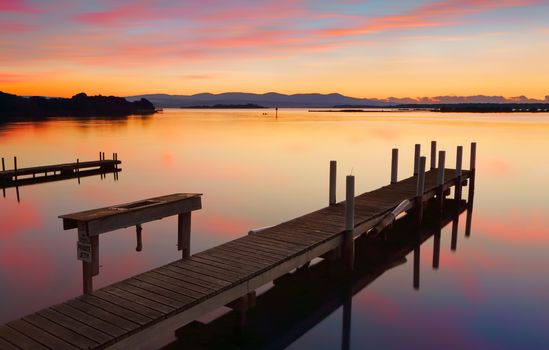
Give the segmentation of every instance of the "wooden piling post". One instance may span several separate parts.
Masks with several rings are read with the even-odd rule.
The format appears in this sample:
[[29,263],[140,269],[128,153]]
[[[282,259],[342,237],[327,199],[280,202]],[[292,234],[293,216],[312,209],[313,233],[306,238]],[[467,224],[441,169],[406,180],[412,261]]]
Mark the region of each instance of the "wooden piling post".
[[392,151],[391,171],[391,184],[396,183],[398,178],[398,150],[397,148],[393,148]]
[[440,150],[442,151],[439,151],[438,161],[437,182],[437,201],[440,213],[442,213],[443,209],[444,195],[444,185],[445,177],[444,179],[445,169],[445,151]]
[[421,146],[420,144],[416,144],[415,146],[414,157],[414,170],[413,175],[415,176],[418,174],[419,166],[420,150]]
[[336,194],[337,172],[337,162],[333,159],[330,163],[329,184],[329,205],[335,205],[336,203]]
[[142,237],[142,226],[143,225],[139,224],[137,225],[136,226],[136,250],[137,252],[141,252],[143,248]]
[[17,158],[18,157],[14,156],[14,180],[17,181]]
[[469,180],[468,199],[468,203],[472,203],[474,194],[475,187],[476,167],[476,142],[472,142],[471,144],[470,153],[470,171]]
[[431,141],[431,148],[430,165],[430,169],[432,170],[436,168],[436,155],[437,145],[436,141]]
[[178,250],[182,250],[182,259],[188,258],[190,255],[191,226],[191,212],[186,212],[188,213],[183,213],[178,215]]
[[355,179],[353,175],[348,175],[346,178],[346,191],[345,214],[345,229],[343,243],[343,258],[344,270],[348,272],[352,271],[354,266],[354,212],[355,210],[354,205]]
[[455,190],[455,194],[454,198],[457,200],[461,200],[462,192],[462,178],[461,180],[462,172],[462,165],[463,147],[461,146],[457,146],[456,161],[456,179]]
[[423,197],[425,185],[425,175],[426,157],[420,157],[419,164],[416,193],[417,202],[416,206],[417,214],[416,220],[418,225],[421,223],[423,215]]
[[2,171],[5,171],[5,161],[3,157],[2,158]]

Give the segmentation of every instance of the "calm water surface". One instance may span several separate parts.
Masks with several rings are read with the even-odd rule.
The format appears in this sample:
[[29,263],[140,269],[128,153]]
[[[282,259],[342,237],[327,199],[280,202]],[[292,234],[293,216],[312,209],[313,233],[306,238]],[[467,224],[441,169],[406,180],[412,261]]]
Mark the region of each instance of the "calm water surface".
[[[328,164],[331,159],[339,161],[338,199],[344,198],[344,174],[355,174],[358,193],[388,184],[391,148],[400,148],[400,179],[412,173],[414,143],[421,143],[425,155],[432,139],[447,151],[447,164],[454,165],[456,145],[465,145],[464,162],[468,166],[469,142],[478,142],[476,196],[471,238],[464,236],[465,219],[460,220],[457,250],[451,252],[449,228],[443,229],[440,268],[432,269],[432,238],[421,246],[421,289],[415,290],[412,285],[412,259],[386,272],[353,298],[351,348],[461,348],[506,349],[547,348],[549,343],[549,281],[547,270],[549,263],[549,160],[549,114],[442,114],[422,112],[345,114],[310,113],[305,110],[280,110],[278,119],[258,111],[201,111],[172,109],[151,117],[104,121],[54,120],[46,122],[0,125],[0,153],[11,169],[11,159],[16,154],[19,167],[98,159],[98,152],[117,153],[123,167],[117,182],[110,173],[105,179],[96,177],[21,187],[19,203],[14,189],[7,189],[5,198],[0,199],[0,324],[75,296],[81,293],[81,265],[76,259],[76,231],[63,231],[58,215],[176,192],[203,192],[203,210],[193,213],[192,252],[198,252],[246,234],[249,229],[276,224],[327,205]],[[175,219],[168,219],[143,225],[144,250],[136,253],[134,229],[121,230],[101,236],[101,274],[93,280],[98,288],[177,259]],[[294,349],[313,348],[332,349],[341,347],[341,307],[289,346]]]

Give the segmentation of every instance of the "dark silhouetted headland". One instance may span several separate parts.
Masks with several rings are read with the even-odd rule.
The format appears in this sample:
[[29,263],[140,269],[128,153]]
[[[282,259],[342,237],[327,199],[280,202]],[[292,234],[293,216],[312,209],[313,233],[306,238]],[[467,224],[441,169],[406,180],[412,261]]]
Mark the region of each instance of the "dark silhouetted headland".
[[143,98],[137,101],[131,102],[122,97],[106,96],[88,96],[84,93],[80,93],[70,98],[23,97],[6,93],[0,92],[0,116],[3,119],[14,119],[18,120],[29,119],[36,119],[59,116],[84,117],[105,117],[126,116],[134,114],[151,114],[155,112],[155,106],[149,101]]

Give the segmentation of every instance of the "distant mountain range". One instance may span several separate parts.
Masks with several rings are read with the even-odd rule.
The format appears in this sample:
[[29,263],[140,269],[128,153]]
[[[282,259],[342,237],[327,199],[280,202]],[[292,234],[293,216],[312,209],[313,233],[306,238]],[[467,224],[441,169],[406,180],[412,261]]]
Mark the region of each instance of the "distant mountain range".
[[273,92],[261,94],[233,92],[219,94],[203,93],[192,95],[149,94],[125,97],[130,101],[138,101],[142,98],[147,99],[158,108],[171,107],[209,106],[220,105],[239,105],[254,104],[266,107],[305,108],[318,108],[339,106],[374,107],[382,107],[406,104],[448,104],[471,103],[549,103],[549,95],[543,100],[532,99],[525,96],[506,98],[502,96],[486,96],[482,95],[470,96],[445,96],[414,98],[400,98],[390,97],[386,99],[366,98],[353,98],[336,93],[328,94],[320,94],[316,93],[287,95]]

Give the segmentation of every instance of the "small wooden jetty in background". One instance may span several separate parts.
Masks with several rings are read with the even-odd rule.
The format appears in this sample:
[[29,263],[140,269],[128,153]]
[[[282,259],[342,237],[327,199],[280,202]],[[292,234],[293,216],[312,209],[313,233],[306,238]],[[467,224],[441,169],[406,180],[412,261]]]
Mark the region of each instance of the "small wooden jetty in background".
[[2,187],[4,198],[6,195],[5,189],[15,187],[17,192],[17,197],[19,202],[19,187],[38,184],[77,178],[80,184],[80,178],[99,175],[103,178],[107,173],[114,173],[114,179],[118,180],[118,173],[123,170],[118,166],[122,163],[118,158],[118,153],[113,153],[113,159],[105,159],[105,152],[99,152],[99,160],[87,161],[82,162],[78,159],[73,163],[69,163],[50,165],[32,167],[18,168],[18,164],[17,157],[13,157],[13,169],[7,169],[5,159],[1,157],[2,168],[0,172],[0,187]]
[[[456,201],[461,200],[463,186],[469,184],[469,197],[473,195],[475,175],[476,143],[471,145],[471,165],[469,170],[462,170],[463,147],[457,147],[456,169],[445,169],[445,151],[439,152],[439,163],[431,159],[431,169],[426,171],[426,158],[421,156],[420,147],[416,146],[414,175],[398,182],[398,151],[393,151],[393,158],[390,185],[354,197],[354,176],[346,176],[346,201],[337,202],[335,194],[336,162],[330,164],[329,206],[319,210],[193,255],[184,254],[182,259],[106,287],[93,291],[90,278],[96,271],[98,245],[92,242],[99,234],[121,227],[131,226],[170,215],[182,215],[200,207],[196,202],[197,194],[178,194],[182,206],[185,201],[194,200],[195,204],[175,208],[161,205],[152,200],[62,216],[66,228],[79,228],[79,239],[84,243],[89,240],[88,253],[81,256],[84,261],[84,295],[17,320],[0,327],[0,345],[9,348],[69,349],[142,348],[163,338],[165,334],[190,322],[208,312],[225,305],[238,309],[244,315],[249,306],[254,304],[256,289],[297,269],[308,267],[312,260],[321,257],[330,261],[342,261],[344,271],[351,274],[355,266],[355,239],[361,236],[378,235],[401,213],[408,212],[417,228],[422,222],[424,205],[428,202],[437,206],[439,213],[443,210],[444,199],[453,187]],[[436,154],[436,143],[431,143],[431,154]]]

